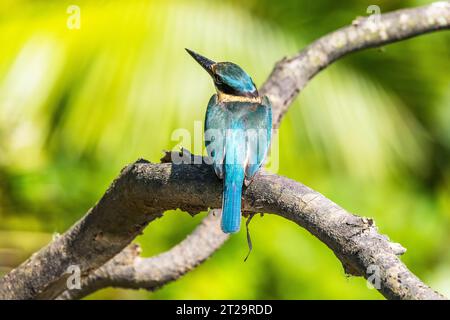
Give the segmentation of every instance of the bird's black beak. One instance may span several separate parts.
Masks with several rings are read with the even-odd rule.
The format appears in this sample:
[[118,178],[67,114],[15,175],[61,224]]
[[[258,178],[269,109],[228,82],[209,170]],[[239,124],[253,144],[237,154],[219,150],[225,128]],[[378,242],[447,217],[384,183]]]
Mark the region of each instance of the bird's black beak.
[[193,51],[186,48],[185,50],[204,68],[208,73],[212,75],[213,73],[212,67],[215,63],[215,62]]

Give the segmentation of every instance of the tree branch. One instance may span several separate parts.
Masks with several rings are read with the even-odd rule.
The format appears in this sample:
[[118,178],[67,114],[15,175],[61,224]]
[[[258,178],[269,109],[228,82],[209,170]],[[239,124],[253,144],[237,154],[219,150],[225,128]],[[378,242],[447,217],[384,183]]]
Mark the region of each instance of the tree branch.
[[409,9],[404,9],[380,15],[378,19],[360,18],[356,20],[349,26],[339,29],[320,38],[291,58],[285,58],[277,63],[270,76],[260,91],[269,96],[273,106],[273,118],[275,123],[279,124],[282,117],[287,111],[289,106],[299,93],[316,74],[340,58],[354,52],[369,48],[377,47],[427,33],[450,28],[450,1],[440,1],[425,6]]
[[[73,265],[79,266],[86,281],[95,277],[95,270],[103,265],[97,272],[109,274],[105,279],[113,278],[108,268],[128,260],[134,264],[138,261],[136,247],[129,247],[117,256],[143,229],[146,225],[162,215],[165,210],[180,208],[193,214],[211,207],[220,207],[222,186],[208,165],[197,165],[151,164],[141,160],[125,168],[95,207],[68,231],[35,254],[0,280],[0,299],[23,299],[56,298],[66,290],[67,269]],[[426,286],[403,265],[397,256],[405,251],[400,245],[391,243],[387,237],[378,234],[372,220],[358,217],[347,212],[320,194],[297,182],[273,174],[259,174],[243,194],[245,210],[252,212],[271,212],[291,220],[304,227],[330,247],[342,263],[347,273],[369,277],[374,266],[380,271],[381,283],[380,292],[388,298],[397,299],[439,299],[444,297]],[[379,23],[374,24],[366,19],[357,20],[352,26],[346,27],[321,38],[293,57],[279,62],[260,91],[270,97],[273,105],[274,122],[277,126],[293,100],[315,74],[344,55],[366,48],[374,47],[401,40],[425,33],[450,28],[450,1],[445,1],[413,9],[406,9],[382,15]],[[205,259],[205,255],[190,261],[195,265]],[[62,297],[70,297],[71,293],[66,292]],[[188,269],[178,269],[180,275]],[[120,286],[133,286],[128,283],[121,283]],[[167,282],[176,277],[166,276]],[[215,252],[212,245],[210,253]]]
[[[170,163],[154,164],[139,161],[125,168],[96,206],[86,216],[64,235],[57,239],[27,261],[0,280],[1,289],[0,298],[54,298],[65,289],[65,284],[58,280],[65,279],[64,275],[69,265],[78,264],[83,273],[87,273],[96,265],[101,265],[106,255],[113,248],[119,252],[122,246],[127,245],[141,228],[142,222],[149,222],[161,216],[160,212],[179,208],[193,214],[207,209],[220,207],[222,186],[209,165],[180,164],[176,165]],[[274,213],[293,221],[305,228],[327,245],[341,261],[348,274],[370,277],[374,265],[378,270],[381,282],[380,292],[388,298],[397,299],[438,299],[444,297],[429,288],[413,275],[396,256],[405,251],[400,245],[391,243],[388,238],[379,234],[371,219],[362,218],[349,213],[319,193],[295,181],[273,174],[260,173],[243,193],[244,211]],[[35,290],[43,283],[42,277],[53,280],[40,291]]]
[[222,232],[220,228],[220,224],[221,210],[211,210],[207,216],[191,235],[170,250],[166,252],[150,258],[140,258],[141,251],[139,246],[135,244],[130,245],[104,265],[84,278],[81,285],[81,289],[66,290],[58,299],[80,299],[85,296],[100,289],[108,287],[118,287],[122,288],[155,290],[169,282],[174,281],[200,264],[215,252],[230,236]]

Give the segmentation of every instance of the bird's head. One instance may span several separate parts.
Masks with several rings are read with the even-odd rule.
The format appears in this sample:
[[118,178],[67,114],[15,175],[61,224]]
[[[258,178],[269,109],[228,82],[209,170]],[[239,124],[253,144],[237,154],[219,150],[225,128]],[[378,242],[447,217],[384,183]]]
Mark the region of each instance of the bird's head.
[[237,96],[241,96],[254,98],[258,97],[258,92],[251,78],[242,68],[235,64],[230,62],[215,62],[206,58],[201,55],[190,50],[186,49],[189,54],[208,72],[213,79],[216,89],[220,93]]

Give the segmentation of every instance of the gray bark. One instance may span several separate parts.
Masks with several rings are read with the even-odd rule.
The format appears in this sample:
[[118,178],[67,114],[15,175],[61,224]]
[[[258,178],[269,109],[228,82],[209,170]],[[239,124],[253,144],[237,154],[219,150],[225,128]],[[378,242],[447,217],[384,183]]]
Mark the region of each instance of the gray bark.
[[193,269],[205,260],[223,244],[230,236],[221,232],[220,225],[221,210],[211,210],[209,214],[195,230],[191,235],[170,250],[156,256],[149,258],[144,258],[140,257],[141,250],[137,244],[132,244],[127,247],[112,259],[83,279],[81,289],[67,290],[57,298],[66,300],[79,299],[91,293],[103,288],[110,287],[118,287],[122,288],[155,290],[167,283],[176,280],[183,275]]

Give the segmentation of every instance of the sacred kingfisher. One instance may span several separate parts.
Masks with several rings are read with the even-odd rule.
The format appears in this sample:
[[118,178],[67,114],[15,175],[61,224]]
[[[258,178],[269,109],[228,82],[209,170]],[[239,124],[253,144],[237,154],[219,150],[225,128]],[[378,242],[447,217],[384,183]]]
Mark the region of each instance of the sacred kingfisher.
[[236,64],[229,62],[214,62],[186,48],[189,54],[206,70],[213,79],[217,93],[210,98],[206,111],[205,124],[205,144],[208,155],[217,176],[223,180],[222,216],[221,227],[224,233],[233,233],[239,231],[241,219],[241,198],[243,183],[247,186],[260,168],[267,154],[270,145],[272,125],[272,108],[269,99],[265,96],[260,96],[250,76]]

